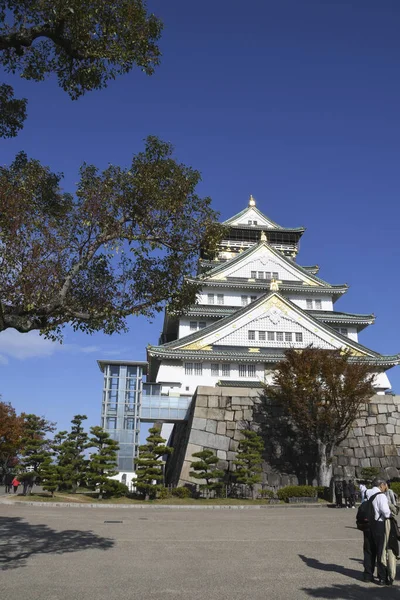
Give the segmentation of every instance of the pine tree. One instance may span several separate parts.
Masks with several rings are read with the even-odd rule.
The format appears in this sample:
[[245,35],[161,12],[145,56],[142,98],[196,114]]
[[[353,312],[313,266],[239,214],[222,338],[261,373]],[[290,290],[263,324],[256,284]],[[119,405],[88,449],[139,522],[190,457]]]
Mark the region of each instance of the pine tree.
[[88,440],[88,434],[83,430],[82,422],[87,419],[86,415],[75,415],[71,421],[72,425],[70,433],[65,432],[61,432],[56,436],[54,449],[58,457],[58,463],[60,478],[63,486],[75,493],[80,481],[86,477],[86,473],[88,461],[84,456],[84,452],[87,448]]
[[244,437],[239,443],[237,457],[234,463],[236,466],[235,476],[238,483],[241,483],[249,487],[254,499],[255,485],[261,481],[262,475],[262,465],[263,459],[262,454],[264,450],[264,443],[260,435],[254,431],[250,430],[243,430],[242,433]]
[[51,457],[47,457],[41,466],[41,476],[42,486],[44,490],[51,492],[51,495],[54,496],[54,492],[58,490],[61,481],[60,472],[58,466],[53,461]]
[[192,457],[201,459],[191,463],[192,472],[191,470],[189,474],[193,478],[206,481],[206,484],[200,484],[201,489],[206,489],[208,494],[212,490],[217,489],[221,485],[219,480],[224,476],[224,471],[215,467],[219,460],[212,450],[206,449],[192,454]]
[[23,434],[21,442],[21,456],[20,465],[25,472],[21,476],[21,481],[28,481],[28,493],[30,493],[37,478],[41,476],[41,467],[44,462],[51,458],[51,440],[46,437],[46,434],[53,432],[55,428],[54,424],[39,416],[32,414],[24,414],[20,415],[23,419]]
[[163,487],[164,477],[164,464],[161,458],[164,455],[171,454],[173,449],[165,445],[166,440],[160,436],[161,426],[157,425],[149,429],[150,435],[146,438],[147,444],[139,446],[139,455],[136,461],[136,469],[137,479],[133,481],[138,491],[143,494],[145,500],[156,497],[158,491]]
[[117,468],[117,452],[119,449],[118,443],[110,437],[111,436],[99,426],[90,427],[90,432],[92,436],[89,440],[88,445],[89,448],[95,447],[98,451],[90,455],[87,471],[87,478],[90,485],[98,489],[98,498],[102,499],[104,494],[111,489],[112,485],[110,482],[112,477],[118,473]]

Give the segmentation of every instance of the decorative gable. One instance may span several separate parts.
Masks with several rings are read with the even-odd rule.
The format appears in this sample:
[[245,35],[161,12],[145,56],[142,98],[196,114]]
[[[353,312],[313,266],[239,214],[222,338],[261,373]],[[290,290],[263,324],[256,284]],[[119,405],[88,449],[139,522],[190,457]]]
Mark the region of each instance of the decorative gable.
[[264,242],[257,245],[236,258],[222,266],[217,268],[206,274],[207,279],[216,280],[225,280],[230,277],[235,277],[248,279],[255,278],[269,279],[274,278],[281,280],[300,282],[308,286],[321,286],[324,284],[313,276],[303,272],[297,265],[286,258],[279,252],[275,250],[268,244]]
[[173,344],[183,349],[206,349],[211,351],[213,347],[247,347],[254,351],[261,348],[285,348],[294,347],[303,348],[310,344],[326,349],[341,348],[349,348],[353,354],[368,356],[368,352],[351,340],[347,340],[310,316],[288,300],[276,293],[270,293],[244,310],[239,311],[238,315],[227,318],[212,326],[212,331],[202,333],[197,335],[185,344],[183,338],[181,343]]
[[276,224],[268,218],[255,208],[250,207],[242,213],[239,217],[230,222],[230,225],[236,225],[253,226],[271,228],[277,228]]

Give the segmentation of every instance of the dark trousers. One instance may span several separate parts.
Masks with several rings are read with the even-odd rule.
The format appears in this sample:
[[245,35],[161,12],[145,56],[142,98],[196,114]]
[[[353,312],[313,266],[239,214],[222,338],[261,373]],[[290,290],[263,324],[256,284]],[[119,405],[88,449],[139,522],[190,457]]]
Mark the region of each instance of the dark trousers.
[[336,506],[338,507],[342,507],[342,494],[340,493],[336,493]]
[[14,494],[16,494],[18,489],[18,486],[13,486]]
[[355,495],[350,495],[350,505],[351,507],[355,506]]
[[385,523],[383,522],[375,521],[372,527],[369,531],[364,532],[364,543],[363,547],[364,555],[364,574],[372,577],[377,563],[377,574],[379,579],[386,581],[387,575],[387,570],[381,561],[382,553],[384,545],[385,529]]
[[9,493],[11,492],[11,488],[12,488],[11,484],[7,484],[6,482],[5,487],[5,493]]

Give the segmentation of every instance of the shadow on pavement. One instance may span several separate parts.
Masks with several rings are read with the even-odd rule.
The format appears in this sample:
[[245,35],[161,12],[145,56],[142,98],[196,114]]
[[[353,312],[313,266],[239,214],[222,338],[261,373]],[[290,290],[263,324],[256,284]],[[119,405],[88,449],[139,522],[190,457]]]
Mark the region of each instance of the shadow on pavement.
[[114,539],[99,536],[91,531],[69,530],[57,531],[44,524],[33,525],[19,517],[6,518],[0,516],[0,570],[13,569],[26,566],[27,561],[32,555],[49,554],[60,554],[91,549],[106,550],[111,549],[114,545]]
[[393,587],[379,587],[373,584],[368,588],[356,584],[342,585],[337,584],[329,587],[324,587],[312,589],[308,588],[302,588],[302,591],[309,595],[311,597],[319,599],[340,600],[396,600],[400,600],[400,591]]
[[328,572],[335,572],[348,577],[355,579],[361,580],[363,575],[363,571],[347,568],[341,565],[332,563],[324,563],[318,560],[319,559],[309,558],[303,555],[298,555],[301,559],[308,567]]

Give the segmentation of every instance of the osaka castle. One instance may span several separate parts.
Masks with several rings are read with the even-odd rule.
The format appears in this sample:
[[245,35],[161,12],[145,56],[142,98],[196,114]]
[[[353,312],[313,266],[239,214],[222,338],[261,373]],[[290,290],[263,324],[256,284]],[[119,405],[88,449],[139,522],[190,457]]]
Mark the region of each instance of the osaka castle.
[[347,284],[332,284],[318,277],[319,266],[300,266],[297,262],[299,242],[305,230],[301,227],[282,227],[260,211],[251,195],[246,208],[224,222],[226,232],[216,256],[210,261],[204,256],[200,257],[198,274],[191,280],[202,286],[196,303],[187,310],[184,316],[177,316],[166,312],[159,345],[147,347],[148,370],[147,381],[159,384],[159,394],[173,396],[192,396],[199,386],[257,387],[262,382],[271,382],[275,364],[284,358],[285,349],[312,346],[329,349],[340,348],[349,350],[351,354],[373,365],[376,370],[375,382],[376,394],[384,394],[391,387],[386,371],[400,362],[400,355],[383,355],[359,343],[359,334],[376,320],[374,314],[357,314],[337,311],[337,303],[348,290]]

